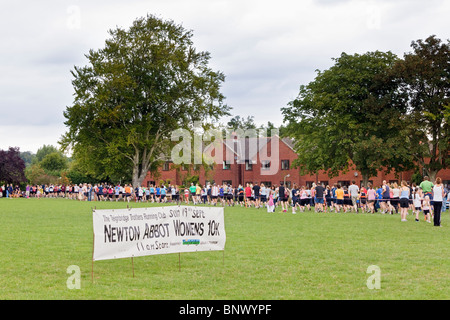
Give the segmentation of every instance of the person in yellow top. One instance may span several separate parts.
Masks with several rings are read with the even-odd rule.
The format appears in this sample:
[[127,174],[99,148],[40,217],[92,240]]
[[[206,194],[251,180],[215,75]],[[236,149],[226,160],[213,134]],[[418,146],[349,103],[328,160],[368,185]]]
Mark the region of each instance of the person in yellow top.
[[196,198],[196,203],[201,203],[201,190],[202,190],[200,186],[198,185],[200,184],[196,184],[196,194],[195,192]]
[[344,204],[344,191],[341,185],[339,183],[338,188],[335,192],[336,194],[336,200],[337,212],[339,212],[341,208]]
[[126,184],[124,189],[125,193],[124,202],[125,200],[129,202],[130,202],[131,196],[131,187],[127,184]]

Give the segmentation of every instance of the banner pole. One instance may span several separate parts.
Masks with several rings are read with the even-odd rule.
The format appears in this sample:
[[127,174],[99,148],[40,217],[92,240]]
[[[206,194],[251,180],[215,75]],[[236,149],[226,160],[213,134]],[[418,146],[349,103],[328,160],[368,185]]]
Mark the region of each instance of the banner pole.
[[[94,283],[94,255],[95,239],[95,234],[93,230],[93,241],[92,252],[92,256],[91,273],[91,282]],[[96,206],[95,209],[92,210],[92,213],[94,213],[96,209]]]

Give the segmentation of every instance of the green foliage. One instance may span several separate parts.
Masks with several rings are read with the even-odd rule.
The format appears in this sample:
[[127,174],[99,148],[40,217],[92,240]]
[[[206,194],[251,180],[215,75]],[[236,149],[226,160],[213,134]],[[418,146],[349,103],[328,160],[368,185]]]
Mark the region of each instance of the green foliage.
[[48,154],[40,161],[40,165],[48,174],[57,176],[60,175],[62,170],[67,169],[67,159],[59,152],[54,152],[49,154]]
[[27,168],[25,172],[28,182],[33,185],[44,185],[55,184],[59,182],[59,174],[51,174],[45,171],[40,164],[34,164]]
[[187,31],[180,25],[149,15],[146,17],[137,19],[128,30],[118,28],[108,31],[111,37],[105,41],[105,47],[96,51],[90,50],[86,56],[89,62],[87,66],[77,67],[72,71],[75,94],[73,105],[68,107],[64,113],[68,130],[60,141],[64,149],[72,148],[75,158],[89,171],[93,171],[97,176],[103,174],[132,180],[134,186],[140,185],[147,173],[171,147],[170,134],[176,129],[189,127],[194,121],[211,122],[228,113],[229,108],[223,103],[224,97],[220,92],[220,87],[225,77],[222,73],[211,70],[208,66],[210,56],[209,52],[198,52],[193,46],[192,31]]
[[405,97],[397,93],[397,83],[393,81],[388,72],[398,59],[394,54],[376,51],[363,54],[349,55],[345,53],[335,60],[335,65],[324,71],[318,71],[315,80],[306,85],[302,85],[297,99],[290,102],[286,108],[281,108],[287,125],[284,134],[295,139],[298,158],[293,164],[301,168],[303,172],[314,173],[320,170],[328,171],[330,176],[336,175],[341,171],[346,171],[352,163],[366,178],[376,175],[378,170],[384,167],[397,169],[408,163],[408,150],[402,146],[401,134],[402,126],[401,116],[406,110]]
[[199,175],[189,175],[183,180],[185,185],[190,186],[190,185],[192,182],[195,186],[198,182],[199,184]]
[[27,166],[26,175],[28,182],[32,184],[52,184],[61,183],[60,177],[65,175],[65,171],[68,169],[70,161],[65,155],[54,146],[50,145],[43,145],[32,158],[31,164]]
[[425,40],[412,41],[413,52],[406,53],[403,60],[398,61],[392,71],[395,80],[400,84],[402,92],[407,95],[409,108],[406,118],[408,125],[406,132],[408,139],[408,147],[413,155],[416,162],[427,171],[428,175],[434,178],[439,171],[449,167],[450,139],[449,104],[450,100],[450,40],[444,42],[434,36],[430,36]]
[[26,152],[20,152],[20,157],[24,160],[25,164],[26,167],[32,166],[30,165],[35,161],[33,161],[36,156],[36,155],[29,151],[24,151]]
[[227,122],[226,127],[223,131],[224,136],[230,135],[233,130],[241,129],[245,132],[247,130],[255,130],[255,135],[257,136],[272,137],[272,130],[278,129],[273,122],[268,121],[266,126],[263,124],[258,127],[254,121],[254,116],[247,116],[247,118],[242,117],[238,115],[235,116]]
[[256,125],[254,121],[254,116],[247,116],[247,118],[242,117],[238,115],[237,115],[228,121],[227,126],[228,128],[237,129],[241,129],[245,130],[250,129],[256,129]]
[[107,180],[102,176],[98,176],[92,175],[92,173],[85,171],[84,171],[82,167],[78,165],[78,162],[74,161],[71,165],[69,169],[66,174],[67,177],[71,183],[75,184],[90,183],[92,184]]
[[32,164],[36,164],[41,162],[47,155],[54,153],[60,153],[60,152],[55,146],[51,145],[45,145],[45,144],[40,148],[39,148],[36,154],[33,158],[32,160]]

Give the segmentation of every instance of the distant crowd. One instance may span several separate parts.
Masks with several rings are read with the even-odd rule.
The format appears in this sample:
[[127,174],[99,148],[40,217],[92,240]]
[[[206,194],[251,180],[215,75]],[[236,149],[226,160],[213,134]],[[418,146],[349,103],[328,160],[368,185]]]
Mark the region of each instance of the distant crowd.
[[266,186],[262,183],[256,184],[248,183],[244,186],[240,185],[235,187],[227,184],[219,185],[214,183],[203,186],[193,183],[187,187],[179,187],[175,185],[153,185],[134,188],[129,184],[121,185],[114,185],[103,183],[98,184],[60,185],[27,185],[25,191],[12,185],[0,186],[0,197],[11,198],[64,198],[82,201],[115,201],[163,203],[181,203],[199,205],[239,206],[249,208],[267,208],[267,212],[275,212],[275,208],[280,208],[282,213],[290,211],[294,214],[314,209],[315,212],[360,212],[389,214],[400,213],[402,221],[406,221],[406,217],[410,210],[415,217],[415,221],[419,221],[419,214],[423,212],[425,221],[429,222],[434,221],[434,225],[440,225],[440,214],[446,210],[446,204],[450,199],[448,188],[442,184],[441,178],[437,178],[434,184],[426,176],[419,186],[402,181],[400,186],[396,183],[388,184],[385,180],[381,186],[375,187],[369,183],[367,186],[358,187],[354,181],[348,186],[336,184],[331,186],[320,183],[314,184],[310,187],[293,185],[290,189],[282,183],[278,186]]

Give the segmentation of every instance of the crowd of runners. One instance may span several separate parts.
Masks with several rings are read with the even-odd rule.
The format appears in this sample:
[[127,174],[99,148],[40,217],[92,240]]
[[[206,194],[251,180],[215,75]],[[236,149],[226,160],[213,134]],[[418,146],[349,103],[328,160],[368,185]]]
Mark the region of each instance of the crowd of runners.
[[134,188],[129,184],[122,185],[100,184],[60,185],[27,185],[25,191],[11,185],[0,186],[0,197],[13,198],[21,197],[50,198],[64,198],[83,201],[114,201],[164,203],[181,203],[199,205],[228,206],[239,206],[249,208],[267,208],[267,212],[275,212],[277,208],[282,212],[290,212],[294,214],[308,210],[313,210],[317,212],[360,212],[389,214],[400,213],[402,221],[406,221],[406,216],[411,212],[415,217],[415,221],[419,221],[422,212],[426,221],[440,226],[440,213],[445,211],[450,197],[447,186],[443,185],[439,177],[433,184],[426,176],[419,186],[402,181],[400,185],[396,183],[389,184],[384,181],[382,185],[377,187],[370,184],[358,188],[354,181],[348,186],[337,184],[331,186],[320,183],[314,184],[310,187],[294,185],[290,189],[282,184],[278,186],[265,186],[264,184],[250,183],[238,186],[211,184],[204,186],[197,184],[184,187],[179,187],[175,185],[155,185]]

